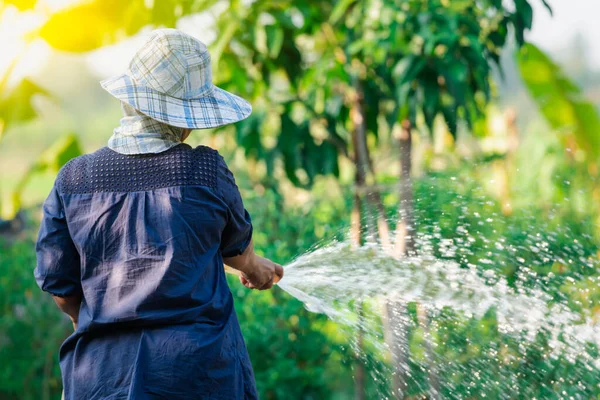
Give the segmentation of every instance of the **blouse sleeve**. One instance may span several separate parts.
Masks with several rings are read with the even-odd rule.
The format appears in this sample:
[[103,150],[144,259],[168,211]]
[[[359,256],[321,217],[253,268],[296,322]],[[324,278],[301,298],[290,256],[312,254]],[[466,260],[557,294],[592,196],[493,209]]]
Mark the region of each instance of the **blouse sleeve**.
[[227,204],[228,210],[228,221],[222,233],[220,250],[223,257],[233,257],[241,254],[245,251],[251,240],[253,229],[250,215],[244,207],[241,196],[233,175],[227,166],[224,160],[219,155],[218,180],[218,184],[219,192],[223,200]]
[[55,296],[64,297],[76,295],[82,292],[80,277],[80,257],[70,236],[67,225],[62,202],[55,185],[43,205],[43,214],[36,247],[37,263],[34,273],[38,286],[43,290]]

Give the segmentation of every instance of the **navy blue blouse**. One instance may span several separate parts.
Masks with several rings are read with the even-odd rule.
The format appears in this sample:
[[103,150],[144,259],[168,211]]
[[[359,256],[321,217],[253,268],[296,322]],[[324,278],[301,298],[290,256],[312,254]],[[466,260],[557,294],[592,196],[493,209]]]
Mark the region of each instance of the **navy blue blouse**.
[[252,238],[252,226],[232,174],[216,150],[201,146],[194,149],[185,143],[161,153],[141,155],[122,155],[107,148],[73,159],[61,169],[52,190],[43,207],[43,216],[37,246],[36,281],[42,289],[56,296],[83,295],[77,330],[60,347],[60,361],[66,400],[124,399],[253,399],[257,397],[252,369],[233,306],[233,301],[223,269],[223,258],[242,254]]

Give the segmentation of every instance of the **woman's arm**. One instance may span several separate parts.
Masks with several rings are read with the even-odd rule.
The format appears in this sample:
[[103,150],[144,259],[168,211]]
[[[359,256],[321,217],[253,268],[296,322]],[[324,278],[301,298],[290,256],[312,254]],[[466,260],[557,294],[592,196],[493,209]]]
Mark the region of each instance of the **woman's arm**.
[[233,257],[224,258],[224,261],[228,266],[241,272],[240,280],[242,284],[249,288],[263,290],[269,289],[282,278],[284,272],[282,267],[268,259],[255,255],[253,244],[251,240],[243,253],[237,256]]
[[82,298],[81,295],[77,295],[73,296],[63,297],[56,296],[52,296],[55,302],[61,311],[65,313],[70,317],[73,324],[74,329],[77,330],[78,317]]
[[69,315],[75,327],[77,322],[80,305],[82,298],[82,290],[80,276],[80,256],[70,236],[63,206],[56,183],[43,205],[43,213],[36,248],[37,263],[34,272],[35,279],[41,289],[51,294],[58,307],[64,312]]

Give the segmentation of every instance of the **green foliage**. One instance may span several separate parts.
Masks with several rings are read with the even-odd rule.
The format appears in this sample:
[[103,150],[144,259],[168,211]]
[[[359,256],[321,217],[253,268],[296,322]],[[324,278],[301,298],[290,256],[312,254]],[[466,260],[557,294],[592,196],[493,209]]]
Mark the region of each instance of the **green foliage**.
[[35,164],[31,168],[31,173],[48,172],[57,174],[62,167],[71,159],[83,154],[81,146],[76,135],[72,134],[68,134],[60,138],[42,153]]
[[[0,143],[9,128],[31,120],[37,117],[37,113],[32,104],[32,100],[34,96],[41,95],[49,96],[46,91],[28,79],[21,80],[15,87],[9,88],[8,84],[14,69],[20,59],[12,59],[7,68],[0,77]],[[0,199],[0,223],[4,217],[10,219],[16,215],[20,206],[20,195],[15,192],[10,197],[7,204]],[[21,9],[34,5],[29,2],[25,1],[23,2],[9,2]]]
[[600,117],[596,109],[595,105],[585,99],[580,88],[565,75],[560,68],[546,55],[534,45],[528,44],[521,49],[517,58],[522,77],[531,95],[538,105],[542,113],[552,127],[557,130],[566,138],[570,132],[574,134],[578,144],[594,161],[599,154],[600,144]]
[[[524,44],[524,31],[531,29],[533,14],[531,6],[527,0],[515,0],[513,11],[509,5],[496,1],[484,1],[480,2],[435,0],[431,1],[407,0],[386,3],[377,11],[383,18],[366,19],[362,27],[361,52],[371,79],[382,82],[381,98],[391,98],[400,109],[400,117],[409,119],[415,125],[418,113],[422,113],[426,125],[431,132],[436,115],[443,115],[451,134],[456,134],[458,118],[466,121],[472,130],[476,122],[484,116],[484,107],[491,97],[490,78],[492,66],[500,67],[500,53],[512,31],[519,46]],[[371,5],[362,9],[356,5],[354,13],[370,12],[376,6]]]
[[[227,37],[218,41],[220,59],[230,69],[221,76],[224,84],[235,83],[230,89],[259,98],[257,108],[263,110],[264,119],[270,115],[280,120],[280,125],[271,132],[278,138],[275,148],[264,150],[259,137],[251,142],[253,154],[269,154],[268,158],[282,157],[287,177],[297,186],[310,185],[317,174],[337,174],[338,157],[350,155],[350,131],[358,129],[356,121],[363,119],[366,131],[377,138],[380,128],[379,116],[383,116],[391,128],[399,119],[408,118],[415,124],[420,113],[431,132],[437,114],[443,116],[451,133],[456,134],[459,119],[465,120],[473,131],[484,116],[484,108],[491,96],[490,77],[492,66],[499,66],[499,55],[512,31],[519,45],[523,45],[523,33],[531,27],[533,17],[531,5],[525,0],[515,0],[514,8],[497,1],[472,2],[454,1],[403,1],[389,2],[340,0],[332,5],[296,3],[284,12],[270,2],[254,2],[247,10],[235,9],[233,14],[221,15],[218,26],[225,30]],[[283,73],[287,87],[286,93],[274,97],[272,87],[280,84]],[[298,15],[302,16],[303,24],[291,22]],[[229,28],[233,23],[238,29],[235,35]],[[314,17],[314,9],[319,9],[319,18]],[[245,17],[244,22],[237,22],[241,14]],[[306,179],[299,178],[299,171],[306,175]],[[221,40],[229,41],[231,46],[227,47]]]
[[[352,201],[349,189],[332,196],[333,184],[318,175],[339,175],[339,158],[351,154],[351,133],[356,127],[356,111],[362,107],[366,131],[378,140],[384,122],[391,126],[404,117],[416,122],[420,114],[430,131],[437,116],[442,116],[453,134],[462,119],[473,129],[491,95],[489,74],[512,34],[521,47],[519,62],[530,91],[555,129],[574,132],[581,148],[593,156],[598,149],[598,118],[592,106],[583,100],[580,92],[549,59],[533,46],[524,44],[524,32],[531,27],[533,16],[531,2],[491,0],[303,1],[230,1],[227,9],[216,16],[217,39],[211,47],[218,84],[253,101],[255,113],[237,125],[236,138],[248,159],[264,161],[268,170],[262,186],[243,188],[245,202],[253,217],[257,251],[283,264],[328,238],[344,236]],[[485,193],[483,182],[490,181],[488,164],[427,174],[414,182],[416,231],[437,258],[454,260],[464,267],[478,266],[506,277],[511,285],[525,284],[525,288],[543,281],[555,301],[566,301],[570,308],[585,315],[598,315],[599,305],[597,256],[600,240],[592,223],[598,215],[596,182],[590,182],[588,170],[566,160],[555,140],[541,133],[529,137],[517,159],[519,188],[514,215],[504,218],[500,204]],[[494,309],[481,318],[471,318],[446,308],[431,316],[436,352],[444,398],[500,398],[509,395],[518,398],[598,397],[598,371],[577,360],[547,357],[551,350],[547,332],[540,332],[533,346],[523,346],[524,339],[501,334]],[[278,289],[268,292],[249,291],[230,278],[239,318],[253,362],[261,399],[352,399],[353,355],[346,345],[352,337],[323,316],[307,312],[301,304]],[[61,389],[56,350],[71,327],[33,282],[33,237],[12,242],[0,241],[0,307],[0,365],[0,398],[56,398]],[[147,24],[173,26],[179,16],[213,8],[217,0],[88,1],[53,15],[40,33],[55,48],[71,51],[88,51],[131,35]],[[410,394],[416,398],[426,396],[428,363],[423,349],[425,333],[418,323],[414,303],[409,306]],[[27,81],[0,102],[1,119],[15,123],[35,117],[29,98],[43,90]],[[71,135],[44,153],[18,186],[21,191],[32,174],[57,171],[69,159],[81,153],[77,139]],[[286,176],[295,186],[312,187],[314,196],[300,206],[290,206],[273,186],[276,160],[281,159]],[[386,361],[377,358],[367,342],[364,358],[368,377],[383,369]],[[366,391],[371,399],[389,392],[388,382],[368,380]],[[396,189],[384,197],[388,215],[398,215]],[[11,1],[23,9],[34,5],[31,1]],[[598,349],[591,346],[585,352],[598,359]],[[508,394],[499,390],[496,381],[513,390]],[[542,172],[529,166],[543,163],[548,167]],[[518,281],[527,272],[530,280]],[[457,247],[449,252],[449,241]]]
[[3,96],[0,96],[0,142],[4,133],[10,126],[20,123],[32,120],[37,116],[37,112],[33,107],[30,100],[36,95],[47,95],[46,91],[28,79],[24,79],[14,89],[7,91],[3,91]]
[[2,205],[3,206],[1,216],[5,219],[10,219],[14,217],[21,207],[23,192],[30,181],[35,175],[46,173],[57,174],[61,167],[73,158],[83,154],[79,141],[75,135],[69,134],[59,139],[42,153],[36,162],[31,165],[28,170],[19,181],[9,197]]
[[[593,224],[583,222],[597,217],[597,210],[591,205],[585,210],[575,211],[570,203],[560,203],[547,210],[531,206],[517,210],[511,217],[502,216],[500,204],[482,191],[481,182],[486,176],[487,165],[433,174],[415,182],[417,230],[432,247],[436,258],[454,260],[465,268],[476,266],[480,269],[490,269],[523,290],[542,283],[546,291],[557,301],[566,301],[570,308],[585,315],[597,313],[596,280],[598,275],[597,252],[600,247]],[[542,330],[531,344],[524,337],[503,335],[498,329],[494,310],[490,310],[482,319],[467,318],[449,309],[444,309],[430,317],[435,321],[437,340],[437,356],[448,363],[440,372],[440,380],[445,383],[443,397],[499,398],[506,394],[508,389],[517,398],[559,398],[558,393],[568,393],[593,398],[599,395],[598,371],[588,366],[584,360],[573,360],[564,355],[549,356],[553,351],[549,332]],[[597,357],[598,349],[591,344],[586,350],[593,358]],[[536,191],[529,186],[527,196],[536,197]],[[413,366],[418,374],[427,364]],[[571,180],[575,171],[570,170]]]
[[[540,197],[539,188],[524,183],[518,187],[526,207],[515,210],[513,216],[502,216],[502,206],[484,190],[482,183],[489,180],[492,164],[478,164],[441,172],[431,172],[415,181],[415,206],[417,234],[438,259],[451,259],[465,268],[489,269],[523,290],[542,283],[554,301],[565,301],[571,309],[584,315],[598,312],[597,269],[596,255],[600,247],[600,241],[593,225],[585,222],[597,218],[598,211],[593,203],[581,209],[578,203],[550,201],[551,207],[535,207],[535,199]],[[510,392],[517,398],[558,398],[555,394],[565,392],[574,395],[598,396],[598,371],[590,368],[583,360],[573,360],[563,355],[549,356],[553,351],[548,332],[542,330],[531,344],[524,336],[510,336],[499,331],[495,310],[491,309],[481,318],[469,317],[448,308],[429,314],[436,349],[434,357],[441,383],[443,398],[498,398]],[[424,334],[418,322],[415,307],[412,303],[409,308],[411,322],[407,325],[409,345],[411,349],[409,393],[416,397],[425,395],[428,386],[427,371],[432,365],[423,354]],[[299,219],[311,226],[313,219],[291,214],[287,211],[276,216],[263,208],[255,225],[274,229],[275,237],[292,228],[294,237],[303,237],[304,233],[294,230],[295,222]],[[583,171],[560,167],[564,162],[558,162],[556,178],[551,173],[551,183],[558,196],[571,196],[589,187],[589,182],[575,178]],[[351,192],[346,193],[334,206],[335,213],[322,216],[330,221],[342,218],[351,210]],[[368,345],[362,360],[371,377],[382,361],[373,358]],[[385,193],[386,204],[393,204],[387,215],[396,215],[397,193]],[[381,398],[389,389],[385,385],[370,393],[369,398]],[[516,168],[529,164],[529,159],[518,157]],[[307,209],[317,205],[316,212],[328,201],[306,204]],[[594,358],[598,353],[598,349],[591,345],[586,351]],[[266,199],[279,209],[277,197]],[[319,197],[325,194],[318,185],[314,193]],[[271,248],[279,248],[282,243],[276,238]],[[522,151],[524,157],[532,151],[525,145]],[[284,218],[283,222],[274,225],[275,218]],[[249,204],[250,210],[257,199],[251,198]],[[309,235],[313,242],[320,238]],[[553,152],[552,145],[544,151]],[[278,252],[268,252],[270,257]]]
[[[217,40],[211,45],[219,84],[251,100],[258,115],[251,122],[240,126],[248,156],[267,160],[269,171],[275,159],[282,158],[287,177],[297,186],[311,185],[317,175],[337,174],[339,156],[350,156],[350,130],[358,129],[349,111],[361,107],[366,130],[375,136],[379,135],[379,116],[383,116],[390,126],[405,117],[415,123],[421,113],[427,127],[432,130],[437,115],[443,116],[451,133],[456,134],[459,120],[465,120],[472,130],[481,125],[477,123],[484,115],[484,108],[490,98],[490,73],[493,65],[499,66],[499,55],[511,31],[519,45],[524,45],[524,32],[532,27],[533,11],[528,0],[514,0],[512,6],[499,1],[396,0],[392,2],[344,0],[335,1],[255,1],[249,4],[231,0],[226,11],[218,13],[216,19]],[[135,33],[144,25],[173,26],[178,17],[194,12],[212,9],[216,1],[100,1],[96,0],[64,10],[52,16],[40,33],[55,48],[72,51],[88,51]],[[277,146],[264,146],[265,135],[277,136]],[[264,123],[265,120],[281,120],[280,126]]]
[[[282,159],[287,178],[296,185],[306,187],[311,186],[317,175],[339,174],[338,157],[339,144],[345,149],[345,143],[340,143],[340,138],[317,134],[313,128],[311,119],[320,117],[312,110],[305,108],[299,109],[294,107],[302,89],[303,79],[306,70],[301,52],[300,37],[313,34],[325,20],[331,4],[325,1],[314,2],[262,1],[255,2],[243,8],[238,2],[231,2],[229,10],[220,14],[216,23],[217,29],[223,33],[212,46],[213,59],[222,65],[216,78],[219,85],[252,100],[254,107],[254,118],[237,126],[238,138],[246,150],[246,155],[254,159],[266,161],[269,176],[273,173],[274,161],[278,158]],[[264,146],[265,137],[275,137],[275,146]],[[283,85],[288,89],[284,92],[275,92],[276,87]],[[272,120],[279,120],[278,126],[273,126]]]
[[277,289],[267,293],[253,293],[240,286],[239,282],[230,282],[236,297],[236,307],[252,361],[261,398],[270,399],[291,399],[328,398],[331,386],[343,392],[348,390],[344,388],[344,382],[350,378],[348,367],[342,363],[350,357],[342,348],[343,342],[335,326],[325,316],[312,314],[305,310],[302,303],[292,299]]
[[33,276],[33,270],[35,263],[34,242],[30,239],[14,242],[7,241],[0,237],[0,264],[2,268],[0,279],[0,366],[0,398],[9,399],[36,400],[42,398],[59,398],[61,390],[60,370],[58,364],[58,349],[63,340],[69,335],[72,328],[66,316],[62,316],[50,297],[38,289]]
[[311,136],[308,122],[306,121],[299,125],[292,120],[289,114],[281,114],[281,129],[284,133],[280,135],[276,148],[282,155],[286,174],[289,180],[296,186],[303,186],[303,183],[297,173],[299,170],[305,172],[307,178],[304,186],[310,187],[313,183],[315,178],[318,174],[332,174],[337,177],[339,174],[339,168],[336,147],[329,142],[324,141],[320,144],[315,144],[315,139]]
[[[456,134],[459,120],[465,120],[474,131],[490,96],[490,73],[492,65],[499,66],[499,55],[512,31],[519,45],[524,44],[524,32],[532,27],[533,13],[529,0],[514,0],[512,6],[499,1],[396,0],[392,2],[344,0],[336,1],[276,1],[260,0],[245,4],[236,0],[230,0],[226,10],[217,14],[215,26],[218,39],[211,45],[219,84],[253,101],[257,115],[251,122],[240,126],[248,156],[265,159],[270,173],[275,159],[282,158],[287,177],[297,186],[311,185],[317,175],[338,174],[338,157],[351,155],[349,131],[358,128],[350,113],[353,108],[364,119],[366,131],[376,136],[379,132],[379,117],[383,115],[390,126],[405,117],[415,123],[419,114],[423,114],[426,125],[431,131],[437,115],[443,116],[451,133]],[[81,3],[53,14],[40,31],[40,36],[57,49],[80,52],[92,50],[134,34],[147,25],[173,27],[179,17],[200,11],[214,10],[215,0],[95,1]],[[277,146],[264,146],[264,135],[277,136]],[[591,110],[583,107],[577,108],[581,118],[587,120]],[[280,126],[262,123],[271,119],[281,120]],[[275,94],[275,88],[283,85],[285,89]],[[267,132],[259,134],[258,127],[266,128]]]

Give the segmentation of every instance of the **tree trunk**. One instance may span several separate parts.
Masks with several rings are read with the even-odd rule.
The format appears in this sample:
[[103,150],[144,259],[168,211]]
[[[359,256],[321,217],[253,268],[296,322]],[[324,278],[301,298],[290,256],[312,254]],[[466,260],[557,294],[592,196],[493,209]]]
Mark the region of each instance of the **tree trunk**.
[[[366,223],[369,238],[373,233],[373,225],[371,222],[371,214],[368,209],[368,203],[363,201],[362,196],[365,191],[367,163],[366,131],[364,109],[362,102],[362,89],[358,80],[355,78],[353,84],[355,90],[352,94],[352,107],[350,110],[350,117],[353,124],[352,138],[354,151],[354,161],[356,170],[355,175],[354,202],[352,217],[351,235],[354,248],[362,245],[363,223]],[[359,322],[357,336],[357,347],[355,357],[355,374],[354,378],[355,390],[355,398],[358,400],[365,400],[365,367],[360,358],[360,353],[362,350],[364,335],[361,324]],[[357,306],[358,313],[362,313],[362,304],[358,301]],[[366,218],[362,218],[364,212]]]
[[[405,398],[407,394],[409,370],[408,365],[408,326],[407,321],[408,315],[406,302],[391,298],[386,301],[384,310],[386,323],[385,331],[386,341],[390,349],[393,368],[392,390],[393,398],[399,400]],[[399,186],[400,192],[399,219],[396,228],[396,237],[394,255],[400,257],[414,253],[414,243],[412,235],[413,229],[413,198],[411,176],[412,148],[412,126],[409,120],[403,120],[401,134],[399,138],[400,158],[400,182]]]
[[502,189],[501,193],[502,211],[504,215],[508,216],[512,214],[512,206],[510,184],[510,168],[513,162],[514,157],[519,145],[519,141],[517,123],[517,111],[511,107],[506,110],[504,117],[505,117],[507,139],[507,146],[506,155],[502,163]]
[[353,207],[351,217],[351,226],[350,230],[352,247],[355,248],[360,247],[361,243],[361,204],[360,197],[358,193],[355,188],[355,192],[353,196]]
[[[362,245],[363,223],[365,220],[369,221],[369,214],[367,214],[367,218],[363,218],[363,214],[368,211],[368,204],[363,204],[363,200],[361,197],[362,188],[364,187],[364,175],[360,167],[360,158],[356,152],[355,155],[356,170],[355,179],[355,189],[351,219],[351,239],[353,248],[357,248]],[[357,348],[354,356],[355,360],[355,374],[354,378],[355,390],[355,396],[356,400],[365,400],[365,368],[360,356],[363,346],[364,333],[359,320],[357,336]],[[359,319],[360,321],[362,310],[362,306],[361,302],[357,302],[357,310],[359,313]],[[357,137],[356,129],[353,135],[353,139]]]
[[[396,228],[395,256],[400,257],[416,254],[414,220],[414,203],[411,173],[412,153],[412,123],[408,120],[403,120],[401,134],[399,138],[400,158],[400,181],[399,186],[400,194],[399,221]],[[385,305],[385,312],[387,321],[386,332],[386,339],[391,350],[394,373],[392,383],[393,399],[405,399],[408,383],[409,372],[408,365],[408,316],[406,303],[400,300],[389,299]],[[426,351],[429,364],[429,399],[439,399],[439,382],[435,368],[432,349],[429,340],[429,327],[426,310],[423,306],[417,303],[417,315],[419,324],[426,334]]]
[[[400,158],[400,170],[399,189],[400,193],[399,220],[396,229],[395,253],[396,257],[412,256],[416,255],[414,217],[414,197],[411,174],[412,158],[412,123],[406,118],[402,123],[399,140]],[[388,335],[394,366],[393,390],[397,399],[402,399],[408,386],[408,351],[407,336],[408,332],[407,317],[407,304],[397,300],[389,300],[386,305],[387,314],[389,319],[388,323],[393,334]],[[435,366],[435,362],[429,335],[429,324],[426,310],[421,304],[417,304],[417,316],[419,325],[426,334],[426,352],[429,365],[428,371],[429,389],[429,399],[438,399],[440,391],[438,375]]]
[[402,123],[402,127],[401,134],[399,138],[400,160],[400,168],[401,166],[399,187],[400,195],[399,220],[396,230],[395,255],[400,256],[414,254],[415,250],[414,235],[414,210],[413,191],[411,175],[412,151],[412,123],[406,118]]
[[408,381],[407,377],[409,372],[408,365],[408,345],[406,328],[408,316],[405,304],[392,298],[386,301],[384,305],[384,334],[385,340],[389,347],[391,355],[392,368],[392,399],[401,400],[407,396]]
[[366,150],[367,160],[368,167],[372,177],[373,183],[372,187],[369,187],[367,193],[367,198],[369,202],[373,207],[373,212],[376,212],[377,224],[377,231],[381,246],[387,252],[392,253],[390,234],[390,229],[386,218],[386,214],[385,210],[379,189],[376,184],[375,178],[376,176],[374,168],[366,142],[366,136],[364,139],[364,146]]
[[429,326],[429,320],[426,308],[418,302],[416,306],[417,317],[419,325],[423,331],[425,336],[425,350],[427,359],[428,367],[429,395],[429,400],[435,400],[440,398],[440,385],[436,367],[435,355],[431,345],[431,338]]
[[[353,82],[352,105],[350,111],[350,116],[353,126],[352,139],[354,151],[354,162],[356,167],[354,201],[351,219],[351,238],[354,248],[362,245],[363,235],[369,242],[378,240],[385,251],[393,252],[390,237],[390,231],[379,188],[369,183],[375,183],[375,170],[372,162],[367,144],[366,133],[366,119],[362,86],[359,80],[355,78]],[[356,354],[355,375],[355,393],[356,399],[361,400],[365,399],[365,381],[366,377],[365,368],[359,354]],[[358,350],[362,352],[362,346],[364,335],[361,322],[364,318],[362,304],[358,301],[357,310],[359,317],[357,344]],[[394,375],[394,379],[402,382],[405,388],[407,381],[405,375],[406,367]],[[395,365],[407,366],[406,356]],[[396,314],[400,315],[404,309],[396,308]],[[404,349],[407,346],[400,346]]]

